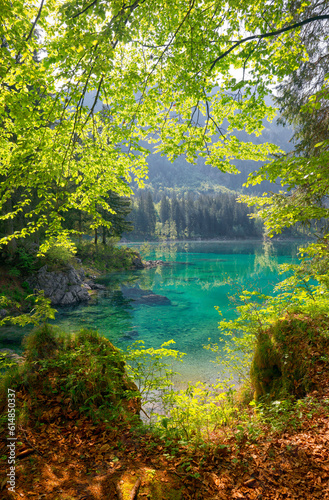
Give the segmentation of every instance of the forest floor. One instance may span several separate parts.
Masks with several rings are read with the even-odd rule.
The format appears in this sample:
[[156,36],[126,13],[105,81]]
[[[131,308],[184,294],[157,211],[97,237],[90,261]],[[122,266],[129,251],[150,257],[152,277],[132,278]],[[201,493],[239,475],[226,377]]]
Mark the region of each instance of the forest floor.
[[[317,391],[313,391],[305,400],[300,415],[289,417],[280,431],[272,431],[264,425],[259,436],[253,439],[242,433],[221,432],[206,452],[198,448],[193,451],[178,446],[175,456],[169,456],[166,444],[147,432],[138,432],[127,425],[119,432],[104,425],[96,425],[86,417],[82,417],[76,412],[61,414],[61,395],[56,395],[53,400],[45,399],[41,392],[38,401],[42,410],[36,426],[32,422],[17,428],[16,467],[16,483],[15,492],[9,492],[6,477],[8,470],[6,437],[2,442],[0,453],[0,499],[91,500],[176,500],[191,499],[210,500],[221,499],[270,500],[297,499],[304,500],[329,499],[329,374],[319,368]],[[18,392],[15,399],[29,406],[29,395]]]

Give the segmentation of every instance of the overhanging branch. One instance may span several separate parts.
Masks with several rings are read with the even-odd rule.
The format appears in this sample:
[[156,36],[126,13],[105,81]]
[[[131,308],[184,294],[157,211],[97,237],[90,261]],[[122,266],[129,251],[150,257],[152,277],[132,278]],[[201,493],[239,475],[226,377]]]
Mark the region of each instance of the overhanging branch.
[[258,35],[252,35],[240,40],[233,45],[227,50],[221,54],[211,63],[210,70],[211,71],[217,63],[219,61],[225,57],[237,47],[242,44],[249,41],[254,40],[260,40],[264,38],[275,36],[280,34],[297,28],[315,21],[320,21],[324,20],[329,19],[329,15],[318,15],[320,16],[315,16],[293,24],[284,28]]
[[41,15],[42,10],[44,3],[45,0],[42,0],[35,20],[27,37],[26,40],[27,41],[31,38],[34,30],[39,19]]
[[91,4],[87,5],[83,10],[77,13],[71,17],[73,19],[81,15],[86,12],[90,8],[97,4],[97,1],[99,0],[94,0]]

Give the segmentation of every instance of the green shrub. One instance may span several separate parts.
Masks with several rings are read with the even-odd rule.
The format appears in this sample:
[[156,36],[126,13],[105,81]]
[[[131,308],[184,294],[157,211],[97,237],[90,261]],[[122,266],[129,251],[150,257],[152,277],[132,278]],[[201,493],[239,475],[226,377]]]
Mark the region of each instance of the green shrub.
[[0,352],[0,377],[10,368],[14,367],[17,363],[13,360],[8,352]]
[[8,273],[10,275],[8,276],[15,277],[19,277],[21,274],[20,270],[18,268],[14,267],[10,269]]
[[133,259],[136,257],[136,252],[132,249],[124,247],[118,247],[115,245],[116,239],[114,239],[106,245],[101,244],[95,245],[91,242],[83,242],[77,244],[77,256],[82,260],[83,264],[95,266],[99,271],[106,272],[131,268]]
[[327,333],[329,326],[329,317],[323,315],[312,317],[305,314],[289,313],[285,318],[277,320],[273,325],[260,332],[257,338],[255,350],[251,368],[251,379],[254,386],[256,399],[264,395],[271,399],[278,399],[283,396],[291,395],[302,397],[313,387],[316,369],[315,365],[325,353],[329,355],[329,338]]
[[62,246],[52,245],[47,251],[44,256],[39,259],[42,264],[47,264],[51,269],[55,270],[59,270],[65,268],[73,263],[73,254],[70,249]]
[[65,335],[55,328],[47,324],[38,327],[26,337],[24,344],[26,360],[24,364],[17,369],[9,371],[1,384],[0,390],[1,396],[6,387],[16,388],[30,395],[32,403],[30,410],[30,416],[37,422],[39,413],[43,411],[38,404],[39,397],[51,405],[53,397],[58,396],[61,402],[63,413],[75,411],[91,416],[96,421],[120,420],[130,418],[139,413],[139,395],[136,385],[127,377],[122,353],[107,340],[94,331],[90,330],[83,330],[72,336]]
[[36,256],[36,252],[31,249],[30,250],[22,246],[19,246],[17,250],[17,254],[18,258],[17,266],[25,273],[29,274],[35,270],[37,261]]
[[60,347],[56,332],[49,324],[45,324],[34,329],[32,333],[23,339],[23,345],[25,348],[25,353],[26,359],[30,362],[38,362],[42,360],[51,358]]

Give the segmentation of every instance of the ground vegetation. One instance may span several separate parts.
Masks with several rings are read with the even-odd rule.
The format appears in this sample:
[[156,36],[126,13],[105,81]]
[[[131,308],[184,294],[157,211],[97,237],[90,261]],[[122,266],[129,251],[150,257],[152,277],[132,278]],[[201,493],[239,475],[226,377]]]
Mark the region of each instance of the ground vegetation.
[[[39,317],[36,329],[27,337],[23,362],[4,371],[0,384],[3,405],[8,386],[17,392],[17,490],[23,499],[46,494],[49,499],[100,499],[106,497],[123,499],[148,497],[153,500],[256,498],[262,495],[265,499],[299,497],[308,499],[322,497],[328,477],[328,449],[326,445],[329,428],[328,410],[329,402],[328,374],[329,362],[328,318],[323,311],[316,311],[309,302],[303,315],[297,312],[295,304],[280,321],[256,301],[253,306],[260,314],[253,316],[254,342],[270,353],[264,356],[255,351],[253,366],[262,369],[262,360],[269,356],[279,365],[287,360],[287,346],[293,335],[295,351],[303,352],[302,377],[295,376],[301,365],[299,357],[290,353],[280,389],[269,382],[280,378],[275,370],[265,375],[255,375],[270,388],[253,398],[252,390],[259,385],[251,383],[223,392],[220,387],[203,387],[199,384],[177,391],[171,382],[173,373],[168,360],[179,355],[169,343],[158,350],[144,348],[142,344],[134,345],[126,355],[94,332],[86,330],[69,337],[47,325],[50,310]],[[159,414],[156,405],[149,414],[149,393],[154,394],[154,388],[158,388],[158,401],[165,405],[167,415]],[[230,358],[235,347],[241,353],[241,337],[231,335],[227,347],[227,354]],[[263,339],[266,334],[272,340],[274,331],[278,332],[274,354]],[[14,499],[3,481],[1,485],[3,498]],[[6,433],[6,410],[2,407],[1,432]],[[4,448],[0,463],[1,470],[5,471],[7,454]],[[244,339],[244,354],[250,355],[250,344]],[[238,323],[231,324],[231,328],[242,328],[241,316]],[[262,330],[258,319],[263,313]],[[143,410],[143,422],[139,417],[141,406]],[[130,381],[129,374],[133,377],[137,385]],[[245,309],[252,307],[250,300]]]

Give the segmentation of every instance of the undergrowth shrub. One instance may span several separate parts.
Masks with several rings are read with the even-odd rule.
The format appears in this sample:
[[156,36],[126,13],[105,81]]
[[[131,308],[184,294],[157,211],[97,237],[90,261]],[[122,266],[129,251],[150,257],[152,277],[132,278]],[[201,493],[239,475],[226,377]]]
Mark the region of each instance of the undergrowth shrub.
[[165,412],[165,402],[166,398],[170,398],[173,392],[174,378],[178,373],[174,371],[172,364],[172,360],[182,361],[182,358],[185,354],[174,349],[170,349],[169,346],[175,343],[172,339],[160,345],[162,346],[158,349],[144,347],[144,341],[136,341],[128,347],[125,356],[125,360],[128,373],[137,385],[139,391],[141,395],[141,403],[144,414],[149,417],[151,423],[157,419],[157,414]]
[[28,274],[32,273],[36,269],[37,261],[36,256],[36,252],[34,248],[28,248],[22,245],[20,245],[17,249],[18,264],[19,269],[21,269],[23,273]]
[[221,384],[206,384],[199,382],[193,384],[189,383],[186,389],[175,389],[175,380],[179,374],[173,370],[171,360],[182,361],[184,354],[176,350],[167,348],[175,342],[171,340],[163,344],[159,349],[145,348],[143,340],[136,342],[129,347],[126,354],[127,371],[136,383],[141,394],[141,400],[145,423],[149,424],[151,428],[163,441],[168,450],[170,455],[174,455],[178,450],[177,446],[184,446],[192,451],[198,449],[207,451],[219,427],[224,427],[228,429],[234,425],[238,411],[239,402],[232,390],[225,392]]
[[8,387],[23,391],[30,402],[30,416],[35,420],[45,418],[37,415],[40,410],[40,399],[45,401],[50,408],[46,413],[49,420],[56,418],[58,411],[52,414],[52,407],[59,404],[63,415],[74,411],[91,416],[96,421],[118,421],[132,418],[140,412],[139,395],[136,385],[130,380],[125,371],[125,365],[121,352],[117,349],[106,339],[100,336],[97,332],[90,330],[82,330],[75,335],[71,336],[64,335],[55,328],[47,324],[37,328],[27,336],[25,343],[25,352],[26,360],[24,364],[8,372],[1,382],[0,393],[2,400]]
[[316,316],[310,316],[304,313],[290,313],[284,318],[277,321],[265,331],[261,331],[257,338],[254,355],[251,367],[251,379],[254,386],[256,398],[264,396],[274,399],[289,395],[293,395],[297,397],[303,397],[310,391],[316,382],[317,363],[320,359],[325,360],[324,355],[329,355],[329,317],[324,315]]
[[53,328],[48,324],[43,324],[34,330],[34,332],[27,336],[23,340],[23,347],[25,347],[25,356],[28,362],[35,363],[41,362],[41,360],[48,359],[56,355],[60,347],[59,340]]
[[74,255],[72,250],[65,247],[54,244],[54,245],[49,248],[44,254],[44,255],[39,257],[39,266],[47,264],[49,270],[54,271],[60,271],[67,268],[68,266],[73,265],[74,261]]
[[165,418],[161,418],[157,423],[157,427],[162,429],[162,433],[170,433],[179,436],[180,443],[195,449],[206,446],[211,440],[216,428],[230,426],[234,418],[237,409],[234,401],[230,400],[230,394],[223,392],[215,385],[208,385],[198,381],[196,384],[189,384],[185,390],[181,390],[175,391],[170,395],[165,398],[165,405],[167,412]]
[[91,242],[83,242],[77,243],[77,257],[81,259],[83,264],[95,266],[100,271],[107,272],[124,269],[129,269],[132,265],[133,261],[136,257],[136,252],[132,249],[124,247],[120,247],[116,246],[117,239],[113,239],[113,241],[109,240],[109,244],[105,245],[101,244],[95,245]]

